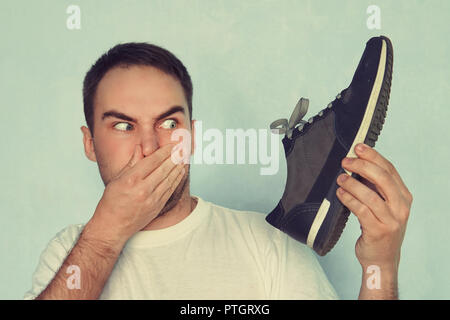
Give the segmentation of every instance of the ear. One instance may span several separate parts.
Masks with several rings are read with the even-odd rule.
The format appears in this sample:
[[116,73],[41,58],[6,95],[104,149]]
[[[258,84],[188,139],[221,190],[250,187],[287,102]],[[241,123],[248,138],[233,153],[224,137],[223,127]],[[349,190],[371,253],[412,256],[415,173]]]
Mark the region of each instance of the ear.
[[85,154],[88,159],[94,162],[96,162],[96,156],[94,150],[93,139],[90,130],[85,126],[80,127],[80,128],[83,134],[83,141]]
[[191,155],[193,155],[195,150],[196,145],[195,142],[195,124],[196,120],[192,120],[191,123]]

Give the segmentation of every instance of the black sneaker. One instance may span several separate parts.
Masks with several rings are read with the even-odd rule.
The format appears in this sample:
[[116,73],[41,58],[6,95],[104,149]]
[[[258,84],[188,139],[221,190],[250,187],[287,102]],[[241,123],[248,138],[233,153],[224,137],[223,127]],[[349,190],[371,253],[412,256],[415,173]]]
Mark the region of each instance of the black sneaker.
[[[349,86],[345,89],[324,109],[307,121],[301,120],[308,110],[308,99],[301,98],[289,120],[281,119],[271,123],[271,129],[277,129],[277,133],[286,134],[282,140],[287,161],[287,180],[283,196],[274,210],[266,217],[266,221],[295,239],[306,244],[322,256],[331,250],[339,239],[349,216],[349,210],[339,200],[336,195],[338,175],[344,172],[351,173],[341,167],[341,162],[344,157],[356,157],[354,150],[355,145],[363,142],[373,148],[384,123],[390,92],[392,74],[393,56],[392,44],[387,37],[382,36],[372,38],[367,42],[365,50]],[[355,178],[360,179],[358,175],[352,174]]]

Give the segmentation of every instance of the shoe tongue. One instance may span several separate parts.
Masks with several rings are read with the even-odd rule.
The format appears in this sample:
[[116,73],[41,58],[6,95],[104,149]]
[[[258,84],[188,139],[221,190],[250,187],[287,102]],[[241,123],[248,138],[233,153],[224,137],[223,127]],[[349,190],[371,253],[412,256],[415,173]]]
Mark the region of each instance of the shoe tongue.
[[309,100],[305,98],[300,98],[300,99],[296,105],[291,116],[289,120],[288,126],[290,129],[295,127],[303,118],[306,114],[308,110],[309,104]]

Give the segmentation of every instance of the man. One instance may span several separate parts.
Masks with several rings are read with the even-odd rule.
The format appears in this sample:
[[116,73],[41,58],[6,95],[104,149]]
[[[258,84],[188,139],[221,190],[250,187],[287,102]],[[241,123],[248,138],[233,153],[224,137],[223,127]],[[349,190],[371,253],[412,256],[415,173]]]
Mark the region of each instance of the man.
[[[311,250],[268,224],[260,213],[226,209],[189,194],[189,165],[174,163],[171,158],[173,143],[170,138],[173,130],[184,129],[193,133],[192,106],[192,84],[188,73],[182,63],[172,54],[163,48],[143,43],[129,43],[116,46],[103,55],[91,68],[85,78],[83,91],[85,116],[88,127],[81,127],[86,156],[91,160],[97,162],[105,190],[91,219],[84,225],[69,226],[52,239],[42,255],[33,279],[32,289],[24,295],[26,299],[285,299],[336,299],[336,294]],[[396,271],[405,222],[378,233],[376,229],[367,231],[371,238],[380,240],[367,242],[359,239],[357,249],[358,256],[369,256],[373,264],[383,265],[382,289],[375,293],[365,286],[367,276],[364,269],[360,298],[396,298]],[[378,169],[387,169],[387,161],[371,148],[361,155],[361,159],[372,161]],[[79,270],[78,285],[70,285],[68,270]],[[401,194],[401,190],[390,181],[385,181],[392,193]],[[358,186],[341,184],[346,191],[358,190]],[[340,198],[352,205],[354,200],[348,195]],[[195,142],[192,138],[192,151]]]

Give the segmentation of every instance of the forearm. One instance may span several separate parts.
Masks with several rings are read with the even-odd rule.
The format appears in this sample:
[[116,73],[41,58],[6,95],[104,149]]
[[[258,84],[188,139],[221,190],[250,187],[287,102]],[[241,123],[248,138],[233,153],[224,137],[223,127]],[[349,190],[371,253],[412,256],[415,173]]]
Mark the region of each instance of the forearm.
[[[100,295],[106,282],[110,275],[124,245],[125,241],[111,241],[102,236],[100,226],[91,220],[86,225],[77,242],[52,280],[47,287],[36,299],[97,299]],[[74,276],[79,276],[79,286],[74,286],[70,282],[71,273],[67,269],[74,265],[80,274]]]
[[361,288],[359,295],[359,300],[398,300],[398,272],[396,267],[386,266],[378,266],[369,266],[363,267]]

